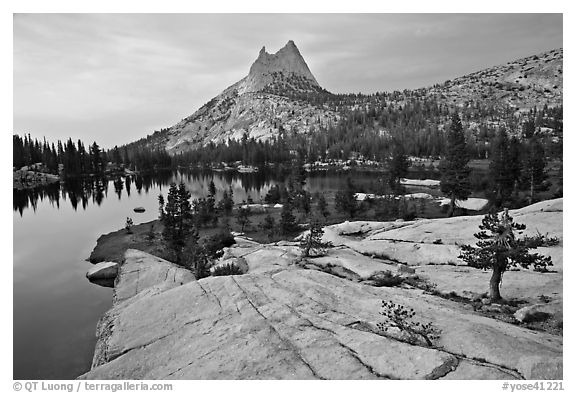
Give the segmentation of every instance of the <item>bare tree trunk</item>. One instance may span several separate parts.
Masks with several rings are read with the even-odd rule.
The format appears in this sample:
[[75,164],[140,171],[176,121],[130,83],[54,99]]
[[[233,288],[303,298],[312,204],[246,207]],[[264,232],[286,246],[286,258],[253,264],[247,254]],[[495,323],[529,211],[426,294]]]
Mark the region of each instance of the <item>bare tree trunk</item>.
[[489,296],[491,302],[503,299],[502,298],[499,289],[503,274],[505,270],[506,266],[506,261],[505,257],[497,254],[496,257],[496,261],[493,267],[493,270],[489,286]]
[[531,172],[530,189],[530,194],[529,203],[531,204],[533,203],[534,191],[534,174],[532,170]]
[[453,217],[454,215],[455,210],[456,206],[456,198],[453,194],[451,197],[451,201],[450,208],[449,217]]

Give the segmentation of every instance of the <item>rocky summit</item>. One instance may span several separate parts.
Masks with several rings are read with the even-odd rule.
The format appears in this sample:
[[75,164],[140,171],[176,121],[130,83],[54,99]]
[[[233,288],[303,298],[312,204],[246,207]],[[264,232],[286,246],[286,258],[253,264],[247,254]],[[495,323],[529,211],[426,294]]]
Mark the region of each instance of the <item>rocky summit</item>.
[[[465,122],[465,126],[477,131],[479,126],[497,126],[510,123],[505,120],[507,112],[514,114],[515,118],[522,118],[533,108],[557,108],[563,105],[563,50],[560,48],[488,68],[435,85],[418,89],[378,93],[374,95],[354,94],[333,94],[322,88],[310,70],[294,41],[290,41],[275,53],[269,54],[263,46],[246,76],[209,101],[194,113],[173,126],[159,131],[135,143],[144,145],[148,148],[166,150],[170,155],[188,151],[213,143],[217,144],[246,137],[261,141],[270,141],[280,136],[307,135],[315,131],[328,129],[356,111],[366,111],[384,107],[404,108],[416,98],[450,108],[467,109],[478,116],[474,121]],[[376,133],[386,135],[389,131],[378,122],[369,125]]]
[[234,139],[238,140],[245,136],[263,141],[279,135],[282,131],[291,132],[308,132],[336,122],[339,118],[338,114],[328,109],[294,98],[324,91],[319,85],[293,41],[289,42],[275,54],[269,54],[263,47],[257,58],[250,68],[248,75],[222,92],[193,114],[167,130],[155,134],[152,144],[162,147],[173,154],[212,142],[216,143]]
[[[528,315],[555,319],[562,323],[562,243],[538,250],[553,257],[554,269],[548,273],[513,269],[504,275],[503,297],[522,300],[524,308],[498,304],[487,304],[481,294],[487,290],[489,273],[457,264],[447,257],[443,261],[427,259],[426,255],[452,255],[456,245],[474,242],[470,228],[480,222],[480,215],[447,219],[410,222],[350,222],[326,228],[326,236],[334,242],[334,247],[323,257],[303,259],[297,243],[260,244],[237,236],[237,244],[227,249],[219,262],[243,265],[247,273],[241,275],[212,277],[196,280],[189,271],[141,251],[128,250],[116,282],[113,308],[101,319],[98,328],[98,340],[92,370],[79,378],[84,379],[512,379],[563,379],[563,337],[528,324]],[[431,324],[438,333],[433,345],[407,340],[397,329],[384,332],[377,325],[385,319],[380,313],[383,300],[411,308],[418,323]],[[535,230],[562,238],[562,199],[544,202],[511,212],[517,222],[526,222]],[[411,280],[423,280],[431,290],[404,283],[397,286],[373,286],[374,275],[386,276],[388,271]]]

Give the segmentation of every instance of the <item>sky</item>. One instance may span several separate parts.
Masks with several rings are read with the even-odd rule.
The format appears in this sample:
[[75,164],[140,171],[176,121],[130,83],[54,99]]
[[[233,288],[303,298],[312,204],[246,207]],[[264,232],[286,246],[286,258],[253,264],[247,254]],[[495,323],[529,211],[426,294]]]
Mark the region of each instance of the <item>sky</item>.
[[265,46],[269,53],[274,53],[290,40],[294,41],[320,85],[333,93],[390,91],[399,89],[424,87],[495,65],[563,46],[563,14],[14,14],[13,21],[13,132],[53,141],[70,137],[90,143],[96,141],[105,148],[131,142],[158,130],[175,124],[235,82],[246,76],[261,47]]

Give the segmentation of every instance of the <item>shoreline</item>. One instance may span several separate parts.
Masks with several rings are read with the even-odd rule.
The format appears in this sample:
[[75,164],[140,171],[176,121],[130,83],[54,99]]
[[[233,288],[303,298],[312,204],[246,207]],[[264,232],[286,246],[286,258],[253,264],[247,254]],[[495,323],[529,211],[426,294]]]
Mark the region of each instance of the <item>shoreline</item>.
[[[562,377],[562,332],[559,336],[540,330],[531,330],[510,321],[508,313],[473,299],[487,284],[487,274],[476,269],[450,264],[450,257],[440,265],[426,263],[426,247],[448,249],[471,236],[466,229],[476,228],[481,216],[467,216],[456,219],[440,219],[417,225],[413,222],[347,222],[328,226],[324,235],[336,245],[327,256],[301,261],[297,244],[284,241],[263,244],[236,237],[238,243],[226,249],[221,262],[244,260],[249,268],[246,274],[235,276],[208,277],[197,282],[186,269],[142,251],[125,249],[126,266],[122,266],[115,282],[113,305],[102,317],[97,328],[98,337],[92,369],[78,379],[155,378],[197,378],[201,375],[210,379],[219,379],[218,375],[230,375],[236,379],[250,378],[263,366],[267,371],[260,378],[278,379],[287,377],[285,369],[267,357],[261,358],[242,374],[234,374],[242,361],[242,356],[228,358],[228,362],[202,365],[193,361],[194,353],[179,353],[177,348],[185,342],[200,349],[217,339],[223,332],[209,326],[248,326],[267,322],[268,307],[275,309],[274,314],[281,318],[284,300],[291,307],[311,307],[299,298],[312,296],[315,302],[339,309],[349,302],[354,306],[346,311],[373,327],[365,302],[358,303],[360,294],[375,304],[380,292],[416,309],[435,308],[432,313],[422,314],[443,328],[442,332],[452,338],[441,341],[443,350],[448,351],[461,340],[464,346],[452,367],[444,374],[465,379],[557,379]],[[562,284],[562,261],[554,260],[559,272],[546,274],[511,270],[505,282],[504,296],[530,299],[528,304],[537,304],[538,295],[551,296],[550,307],[562,304],[562,293],[552,296],[550,290]],[[395,260],[415,268],[416,275],[438,285],[434,291],[412,296],[413,288],[375,288],[364,281],[372,271],[397,269]],[[519,222],[530,222],[529,229],[562,235],[562,198],[513,211]],[[469,330],[466,318],[474,320],[478,329],[497,329],[507,348],[511,344],[517,355],[498,354],[498,343],[488,344],[486,350],[465,344],[481,338],[475,330]],[[126,229],[101,235],[91,255],[90,261],[111,251],[110,256],[118,258],[122,245],[128,246]],[[408,244],[439,225],[446,220],[459,225],[450,235],[434,232],[433,236],[444,236],[444,244],[433,244],[432,238],[419,243],[423,250],[421,261]],[[221,306],[237,301],[245,295],[266,319],[260,320],[257,314],[219,310],[211,299],[215,296]],[[339,326],[356,337],[378,347],[381,339],[406,351],[420,351],[418,346],[403,347],[396,339],[361,334],[346,324]],[[414,379],[427,367],[428,363],[409,366],[403,374],[390,374],[400,378]],[[363,349],[357,348],[358,352],[374,371],[388,367]],[[330,291],[346,297],[346,302],[331,303],[330,297],[317,297],[314,291]],[[266,301],[252,294],[261,285],[267,285],[267,297],[279,290],[283,294]],[[254,356],[267,353],[270,337],[253,343]],[[468,364],[476,350],[482,350],[488,362],[481,366]],[[331,377],[318,370],[321,364],[314,361],[315,375],[298,372],[299,378]],[[176,345],[173,350],[161,349],[155,342],[166,335],[170,331],[168,345]],[[133,227],[134,235],[145,234],[156,220]],[[340,377],[357,379],[348,367],[338,363]],[[282,318],[275,330],[292,329],[293,320]],[[293,289],[286,292],[267,278],[284,277],[281,282]],[[304,282],[324,288],[298,294]],[[465,330],[463,338],[450,331],[453,322]],[[200,370],[188,367],[175,374],[169,373],[189,362],[195,363]],[[396,370],[405,360],[391,357],[386,359]],[[391,250],[393,244],[397,251],[392,261],[380,254]],[[158,319],[157,313],[175,313],[176,319]],[[402,242],[379,239],[384,232],[386,239],[402,234]],[[550,250],[555,258],[562,255],[562,245]],[[284,358],[291,367],[300,367],[298,359]],[[543,355],[537,337],[549,343]],[[191,296],[199,302],[197,310],[193,303],[180,301]],[[133,367],[143,361],[151,362],[144,370]],[[489,366],[494,362],[506,368],[497,371]],[[200,318],[196,328],[186,318]],[[204,331],[205,326],[207,338],[192,338]],[[236,336],[223,335],[223,339],[235,342]],[[132,314],[141,308],[157,311]],[[452,316],[446,321],[440,316],[447,312]],[[503,370],[519,370],[515,373],[499,374]],[[314,321],[312,308],[305,314]],[[536,279],[544,283],[542,287],[535,286]],[[246,292],[235,294],[238,286]],[[429,353],[442,354],[437,348]],[[149,343],[142,348],[140,340]],[[486,355],[498,357],[498,361]]]

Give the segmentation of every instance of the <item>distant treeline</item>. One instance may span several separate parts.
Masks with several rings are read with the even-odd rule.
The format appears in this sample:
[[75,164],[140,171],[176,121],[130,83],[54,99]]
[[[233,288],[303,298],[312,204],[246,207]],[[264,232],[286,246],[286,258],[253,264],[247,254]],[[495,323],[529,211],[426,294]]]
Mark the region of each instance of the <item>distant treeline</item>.
[[[443,109],[435,108],[425,117],[421,106],[412,107],[408,105],[400,112],[391,110],[375,111],[351,111],[335,126],[316,130],[307,134],[286,132],[281,126],[279,136],[263,142],[244,136],[240,141],[232,140],[217,144],[212,143],[175,156],[172,159],[180,165],[192,164],[205,165],[213,163],[241,161],[246,165],[261,166],[288,162],[296,156],[301,157],[307,162],[323,161],[328,159],[337,160],[347,160],[353,158],[362,158],[384,163],[392,154],[392,148],[399,142],[408,156],[442,158],[446,152],[446,131],[439,125],[440,119],[449,118],[451,114]],[[521,125],[521,131],[518,140],[525,141],[537,138],[547,156],[553,158],[562,158],[562,115],[561,108],[555,108],[546,112],[537,111]],[[467,151],[470,158],[475,159],[489,158],[498,133],[503,130],[509,135],[515,135],[506,126],[490,127],[481,127],[479,132],[465,130]],[[436,115],[437,125],[432,125],[431,120]],[[382,127],[389,131],[383,132]]]
[[[216,163],[231,163],[240,161],[245,165],[261,167],[271,164],[288,163],[296,157],[308,162],[314,162],[319,160],[361,158],[384,163],[392,154],[391,147],[400,142],[408,156],[441,158],[445,155],[446,143],[446,126],[454,110],[429,98],[418,95],[416,90],[409,93],[398,92],[368,96],[358,95],[336,95],[321,93],[314,99],[340,110],[341,118],[338,123],[329,127],[318,127],[307,133],[283,130],[282,124],[278,124],[278,135],[266,141],[258,141],[245,135],[241,140],[230,140],[217,144],[213,143],[171,156],[164,149],[166,139],[164,130],[130,144],[104,151],[95,142],[87,148],[80,140],[75,143],[69,138],[64,144],[60,140],[55,144],[31,139],[29,135],[22,137],[14,135],[14,159],[13,164],[16,168],[41,162],[49,172],[58,173],[59,167],[67,177],[102,172],[110,169],[109,165],[143,171],[189,165],[207,166]],[[510,135],[517,135],[520,141],[532,140],[534,135],[538,140],[546,157],[562,158],[563,107],[532,109],[526,112],[523,118],[518,117],[512,108],[504,109],[491,106],[485,103],[475,102],[458,109],[463,125],[469,158],[489,158],[497,134],[503,129]]]
[[56,174],[62,172],[65,177],[74,177],[89,174],[103,174],[108,171],[124,168],[138,168],[142,170],[151,170],[157,168],[169,168],[172,164],[172,160],[166,151],[159,149],[155,150],[145,149],[129,149],[126,145],[121,148],[115,147],[109,150],[102,150],[98,144],[94,142],[86,148],[84,143],[80,139],[75,143],[71,138],[64,142],[58,140],[56,144],[47,142],[45,138],[41,141],[34,139],[28,134],[23,136],[13,135],[13,167],[19,169],[25,166],[32,166],[38,164],[42,164],[44,172]]
[[[458,112],[463,123],[469,157],[481,159],[489,156],[493,140],[501,129],[524,140],[527,132],[537,133],[548,156],[557,158],[561,156],[563,128],[563,107],[542,107],[520,112],[514,107],[495,103],[488,99],[468,102],[461,107],[447,104],[444,99],[428,96],[425,89],[367,95],[361,94],[333,94],[323,90],[302,92],[277,86],[268,93],[281,95],[339,113],[340,121],[327,127],[321,125],[320,120],[310,125],[311,131],[306,133],[295,130],[285,130],[280,122],[275,122],[277,136],[265,142],[245,138],[239,141],[228,141],[217,144],[212,143],[177,156],[175,160],[180,164],[194,163],[199,164],[240,161],[245,164],[258,166],[268,163],[286,162],[296,152],[308,162],[327,159],[347,159],[360,156],[366,159],[382,162],[391,155],[392,141],[401,143],[409,156],[426,157],[441,157],[445,155],[446,129],[452,113]],[[129,149],[165,145],[168,140],[167,129],[163,129],[128,145]]]

